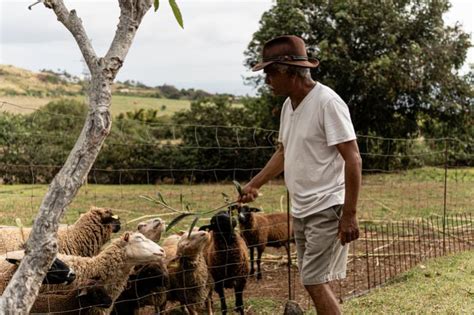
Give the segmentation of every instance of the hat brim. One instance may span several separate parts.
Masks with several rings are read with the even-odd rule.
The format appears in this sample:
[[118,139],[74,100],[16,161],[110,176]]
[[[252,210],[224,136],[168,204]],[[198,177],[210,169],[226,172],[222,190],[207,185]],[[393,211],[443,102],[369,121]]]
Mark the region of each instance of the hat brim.
[[270,65],[274,63],[284,64],[289,65],[308,68],[315,68],[319,66],[319,60],[315,59],[308,59],[310,60],[300,61],[270,61],[257,63],[252,69],[253,72],[261,70]]

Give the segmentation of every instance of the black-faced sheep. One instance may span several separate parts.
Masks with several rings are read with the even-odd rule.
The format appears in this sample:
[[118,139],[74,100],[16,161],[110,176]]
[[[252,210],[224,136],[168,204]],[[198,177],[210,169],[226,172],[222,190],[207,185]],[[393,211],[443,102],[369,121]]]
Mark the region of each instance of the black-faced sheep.
[[152,263],[139,266],[135,270],[129,277],[126,289],[125,289],[115,301],[112,314],[120,314],[127,315],[136,313],[140,307],[148,305],[154,305],[156,313],[159,314],[164,310],[166,303],[166,294],[170,284],[168,271],[164,263]]
[[[61,259],[56,258],[47,272],[42,284],[69,284],[75,280],[76,275],[72,269],[65,263]],[[24,255],[23,251],[11,252],[7,257],[0,258],[0,294],[2,294],[11,279],[16,271]]]
[[137,226],[137,231],[141,233],[146,237],[151,240],[156,242],[160,242],[161,236],[165,229],[165,223],[162,219],[158,218],[154,218],[156,219],[152,219],[142,222],[140,222]]
[[[64,261],[76,271],[76,281],[71,285],[75,289],[86,284],[88,279],[98,279],[105,287],[109,296],[114,302],[126,287],[129,276],[136,265],[162,261],[165,255],[164,250],[158,245],[137,232],[127,232],[120,238],[115,240],[96,256],[92,257],[87,257],[73,256],[58,254],[59,258]],[[54,290],[58,293],[71,290],[71,286],[51,286],[48,293]],[[104,310],[97,310],[97,312],[106,314],[110,313],[111,308]]]
[[210,239],[209,234],[205,231],[197,231],[190,234],[186,233],[182,236],[178,243],[175,261],[168,266],[168,270],[170,275],[170,289],[168,296],[168,301],[179,301],[182,307],[186,307],[187,311],[193,315],[197,315],[199,307],[205,302],[208,315],[212,313],[211,297],[212,291],[212,282],[205,259],[205,254],[204,250],[209,245]]
[[[58,230],[58,252],[64,254],[91,257],[98,254],[102,246],[110,240],[111,234],[120,231],[120,221],[118,216],[114,215],[110,209],[92,207],[89,211],[79,217],[79,218],[72,226],[62,227]],[[31,232],[31,228],[15,228],[10,228],[0,229],[0,251],[6,252],[21,249]]]
[[67,294],[40,294],[36,299],[30,311],[32,313],[56,313],[72,315],[73,314],[90,314],[93,307],[102,308],[109,308],[112,304],[112,300],[108,294],[104,286],[99,283],[99,282],[91,280],[86,286],[71,291]]
[[211,224],[200,228],[202,230],[209,230],[211,239],[210,244],[207,250],[207,255],[206,259],[209,270],[213,278],[215,291],[219,294],[221,305],[222,313],[227,315],[227,308],[224,291],[224,288],[234,288],[236,304],[236,309],[240,314],[244,314],[243,301],[243,292],[245,288],[247,277],[249,273],[249,267],[247,249],[245,242],[239,234],[234,231],[237,224],[236,220],[226,211],[221,211],[214,215],[211,220]]
[[[239,214],[238,217],[240,232],[246,243],[249,249],[251,266],[250,273],[253,275],[255,271],[254,266],[254,249],[257,248],[257,279],[262,279],[261,266],[261,257],[266,247],[274,247],[278,248],[284,246],[289,256],[288,231],[288,213],[281,213],[259,214],[260,209],[249,207],[245,205],[237,208]],[[293,231],[292,222],[290,219],[290,241],[293,241]]]

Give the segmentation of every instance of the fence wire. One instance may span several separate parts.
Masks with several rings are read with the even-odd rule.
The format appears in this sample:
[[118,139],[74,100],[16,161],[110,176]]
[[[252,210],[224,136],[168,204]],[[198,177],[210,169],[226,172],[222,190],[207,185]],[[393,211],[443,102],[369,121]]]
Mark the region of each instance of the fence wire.
[[[399,139],[357,135],[363,159],[370,162],[364,169],[363,185],[359,202],[361,238],[350,244],[347,278],[331,283],[340,301],[355,297],[388,283],[398,275],[429,259],[474,248],[474,233],[470,198],[473,180],[470,172],[449,163],[448,149],[465,143],[453,138],[423,139]],[[117,120],[104,150],[63,219],[64,229],[72,229],[80,214],[87,212],[91,205],[110,209],[122,218],[122,231],[135,230],[138,223],[150,218],[161,218],[169,223],[177,214],[145,200],[139,196],[156,197],[159,192],[168,204],[198,213],[221,206],[228,199],[236,199],[236,192],[231,180],[247,181],[261,170],[276,146],[277,131],[243,126],[207,126],[160,124]],[[3,182],[0,191],[0,223],[6,226],[31,226],[47,188],[46,184],[62,166],[77,135],[52,129],[48,131],[30,130],[5,130],[0,151],[0,177]],[[196,262],[207,258],[206,252],[202,251],[196,256],[181,255],[166,267],[158,266],[148,274],[138,267],[134,273],[139,279],[124,280],[104,276],[100,284],[88,285],[82,282],[75,287],[50,287],[41,295],[49,313],[61,313],[57,295],[69,302],[69,310],[86,310],[85,299],[77,306],[78,291],[94,288],[100,293],[105,283],[106,288],[120,286],[131,295],[123,297],[119,305],[131,304],[154,313],[167,301],[166,310],[181,309],[177,296],[187,305],[204,309],[202,297],[196,301],[195,293],[207,290],[210,283],[195,278]],[[289,243],[290,255],[283,249],[267,247],[262,257],[262,280],[243,274],[230,274],[241,266],[237,261],[209,267],[229,270],[225,283],[245,278],[244,303],[246,311],[257,312],[247,301],[251,299],[273,299],[273,313],[282,311],[286,299],[293,299],[309,310],[312,304],[299,280],[294,243]],[[279,178],[264,186],[256,205],[266,213],[287,213],[288,201],[283,179]],[[162,240],[180,230],[188,231],[192,219],[184,220],[170,232],[163,235]],[[288,229],[287,222],[256,227],[258,231]],[[47,113],[63,119],[80,120],[84,117]],[[233,292],[226,289],[229,309],[234,307]],[[155,160],[164,157],[153,153],[168,150],[165,164]],[[200,217],[198,226],[209,224],[211,216]],[[119,151],[123,151],[123,160],[107,160]],[[32,126],[40,120],[40,114],[34,114],[28,122]],[[131,135],[129,131],[137,126],[147,126],[141,132]],[[229,256],[229,250],[216,250],[215,255]],[[180,159],[195,156],[198,162],[194,164]],[[2,254],[8,255],[7,244],[0,243]],[[214,309],[219,310],[218,296],[214,292]],[[0,109],[18,105],[2,102]],[[254,247],[265,246],[267,242],[253,242]],[[89,265],[102,256],[90,258]],[[285,244],[286,238],[277,240]],[[39,158],[40,153],[48,158]],[[238,233],[245,232],[237,227]]]

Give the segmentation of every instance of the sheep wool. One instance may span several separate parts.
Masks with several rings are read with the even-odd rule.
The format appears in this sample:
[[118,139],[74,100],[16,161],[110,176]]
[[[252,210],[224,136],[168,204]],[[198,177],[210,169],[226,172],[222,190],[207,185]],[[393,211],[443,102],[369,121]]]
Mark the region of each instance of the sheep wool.
[[[58,232],[58,252],[64,254],[91,257],[99,253],[102,246],[110,240],[112,233],[117,232],[120,228],[120,222],[118,216],[114,215],[110,209],[92,207],[89,211],[82,215],[73,225],[65,227],[61,227]],[[12,227],[8,228],[0,229],[0,252],[7,252],[21,249],[31,233],[32,228],[25,228]]]

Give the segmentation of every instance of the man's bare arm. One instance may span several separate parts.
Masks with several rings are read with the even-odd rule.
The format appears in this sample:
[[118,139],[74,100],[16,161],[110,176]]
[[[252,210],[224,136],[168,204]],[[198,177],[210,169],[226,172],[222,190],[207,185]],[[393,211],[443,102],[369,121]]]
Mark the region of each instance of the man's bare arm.
[[270,180],[275,177],[282,173],[284,169],[284,149],[282,144],[280,143],[276,151],[272,156],[263,169],[254,177],[251,180],[247,185],[245,185],[242,191],[244,193],[239,197],[239,202],[245,202],[243,203],[254,201],[258,196],[258,189],[265,184]]
[[336,147],[343,158],[345,162],[345,199],[343,209],[343,213],[340,224],[339,236],[343,245],[357,239],[359,236],[359,230],[356,216],[357,208],[357,203],[361,182],[362,162],[356,140],[346,142],[336,145]]

